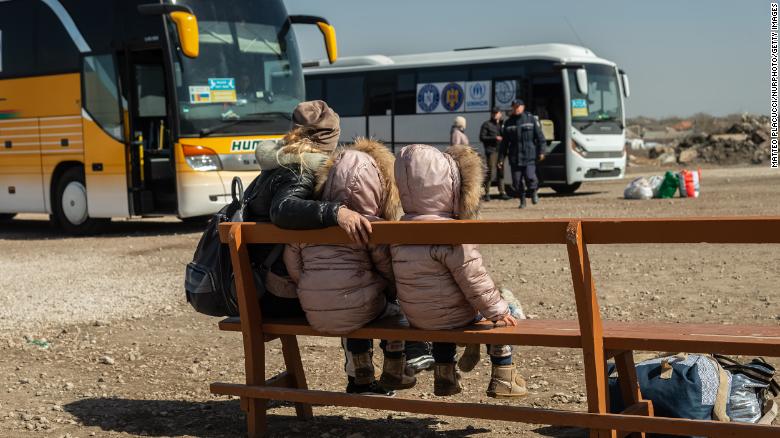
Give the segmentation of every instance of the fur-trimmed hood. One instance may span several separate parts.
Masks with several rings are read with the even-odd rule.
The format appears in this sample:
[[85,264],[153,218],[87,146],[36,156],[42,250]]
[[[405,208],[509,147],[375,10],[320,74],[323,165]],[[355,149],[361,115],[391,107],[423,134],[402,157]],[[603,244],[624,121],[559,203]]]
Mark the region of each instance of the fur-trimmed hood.
[[343,203],[347,207],[361,214],[383,220],[397,220],[401,213],[399,197],[393,172],[395,157],[382,143],[373,140],[361,138],[332,155],[318,170],[315,196],[319,199]]
[[328,158],[326,154],[313,148],[310,142],[302,140],[287,144],[282,141],[265,140],[257,148],[255,154],[257,162],[260,167],[261,171],[266,171],[285,166],[298,165],[315,172]]
[[429,145],[416,144],[403,148],[395,166],[395,174],[402,206],[406,214],[405,219],[478,219],[479,203],[484,175],[484,171],[481,159],[473,149],[467,146],[452,146],[443,152]]

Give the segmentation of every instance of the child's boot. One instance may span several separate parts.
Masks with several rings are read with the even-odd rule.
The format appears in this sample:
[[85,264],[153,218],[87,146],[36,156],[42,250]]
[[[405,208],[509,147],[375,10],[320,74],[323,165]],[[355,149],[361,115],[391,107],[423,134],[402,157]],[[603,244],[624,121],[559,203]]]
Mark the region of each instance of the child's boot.
[[385,357],[384,360],[382,374],[379,382],[382,387],[393,390],[408,389],[416,385],[416,377],[411,369],[407,370],[406,361],[404,356],[397,358],[393,358]]
[[491,377],[487,391],[487,396],[495,398],[525,397],[528,393],[525,380],[522,378],[513,365],[493,365]]
[[457,363],[459,369],[464,372],[469,372],[473,370],[476,365],[479,361],[480,357],[480,344],[466,344],[464,351]]
[[369,351],[364,353],[351,353],[354,366],[355,377],[350,377],[346,391],[348,393],[370,395],[394,396],[394,391],[383,388],[375,379],[373,362],[372,361],[372,356]]
[[460,376],[455,367],[455,363],[436,363],[434,366],[434,394],[437,396],[445,396],[457,394],[462,391],[462,387],[460,384]]

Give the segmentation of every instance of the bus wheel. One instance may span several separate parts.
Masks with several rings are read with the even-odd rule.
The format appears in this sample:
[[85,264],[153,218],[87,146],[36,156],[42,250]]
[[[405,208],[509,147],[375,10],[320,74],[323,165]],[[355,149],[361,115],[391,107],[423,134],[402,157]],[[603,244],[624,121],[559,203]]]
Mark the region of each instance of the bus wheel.
[[581,181],[573,184],[554,184],[550,186],[556,193],[561,194],[573,194],[581,185]]
[[181,221],[187,224],[201,225],[206,226],[213,215],[203,215],[201,216],[197,216],[182,218],[180,218]]
[[16,215],[16,213],[0,213],[0,222],[6,222],[12,220]]
[[64,172],[57,182],[52,201],[52,207],[55,223],[65,232],[78,235],[89,234],[98,231],[99,227],[109,221],[105,219],[93,219],[88,216],[87,205],[87,195],[84,179],[83,169],[76,167],[72,167]]

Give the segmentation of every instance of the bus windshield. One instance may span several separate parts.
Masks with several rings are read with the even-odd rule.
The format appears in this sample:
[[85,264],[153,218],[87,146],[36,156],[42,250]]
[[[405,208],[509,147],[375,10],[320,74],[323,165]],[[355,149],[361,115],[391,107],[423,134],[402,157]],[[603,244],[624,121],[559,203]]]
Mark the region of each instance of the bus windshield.
[[[278,35],[288,17],[281,1],[224,0],[217,2],[206,0],[187,0],[178,2],[191,7],[198,19],[200,38],[200,55],[196,58],[188,58],[177,49],[174,62],[174,80],[177,91],[180,131],[183,136],[218,134],[277,134],[289,129],[290,114],[296,104],[305,98],[300,59],[292,31]],[[176,39],[175,29],[171,30],[172,39]]]
[[571,113],[573,126],[584,133],[601,133],[605,134],[622,132],[623,127],[621,95],[615,68],[607,65],[595,64],[585,64],[588,80],[588,91],[587,95],[580,93],[577,87],[575,69],[568,69],[569,88],[571,96]]

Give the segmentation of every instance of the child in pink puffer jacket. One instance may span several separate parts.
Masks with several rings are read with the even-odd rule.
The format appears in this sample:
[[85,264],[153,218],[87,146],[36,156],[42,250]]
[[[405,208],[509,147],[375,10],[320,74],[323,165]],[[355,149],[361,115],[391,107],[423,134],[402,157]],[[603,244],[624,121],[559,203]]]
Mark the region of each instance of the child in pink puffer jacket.
[[[393,268],[397,287],[398,299],[407,318],[413,327],[432,330],[457,328],[471,324],[481,317],[508,325],[516,325],[517,321],[511,316],[509,307],[485,269],[477,244],[457,245],[392,245]],[[404,148],[395,163],[395,178],[405,216],[401,219],[411,221],[434,220],[475,219],[478,211],[484,172],[480,157],[470,146],[451,146],[445,153],[426,145],[411,145]],[[512,348],[506,345],[493,345],[488,347],[493,367],[487,395],[491,397],[519,397],[527,394],[524,381],[512,363]],[[440,396],[461,393],[460,376],[455,369],[456,344],[451,343],[434,343],[434,394]]]
[[[327,333],[345,335],[389,313],[401,313],[397,305],[390,302],[395,300],[395,289],[389,245],[327,245],[299,244],[287,246],[283,257],[291,278],[297,283],[297,294],[308,321],[316,330]],[[401,213],[393,173],[394,156],[383,144],[365,139],[336,154],[325,163],[318,172],[315,194],[321,200],[337,202],[363,215],[370,220],[397,220]],[[379,383],[375,379],[372,357],[372,339],[344,339],[347,361],[346,368],[348,376],[347,392],[390,395],[392,389],[405,389],[413,386],[417,380],[405,368],[404,341],[382,341],[381,346],[384,353],[383,371]]]

